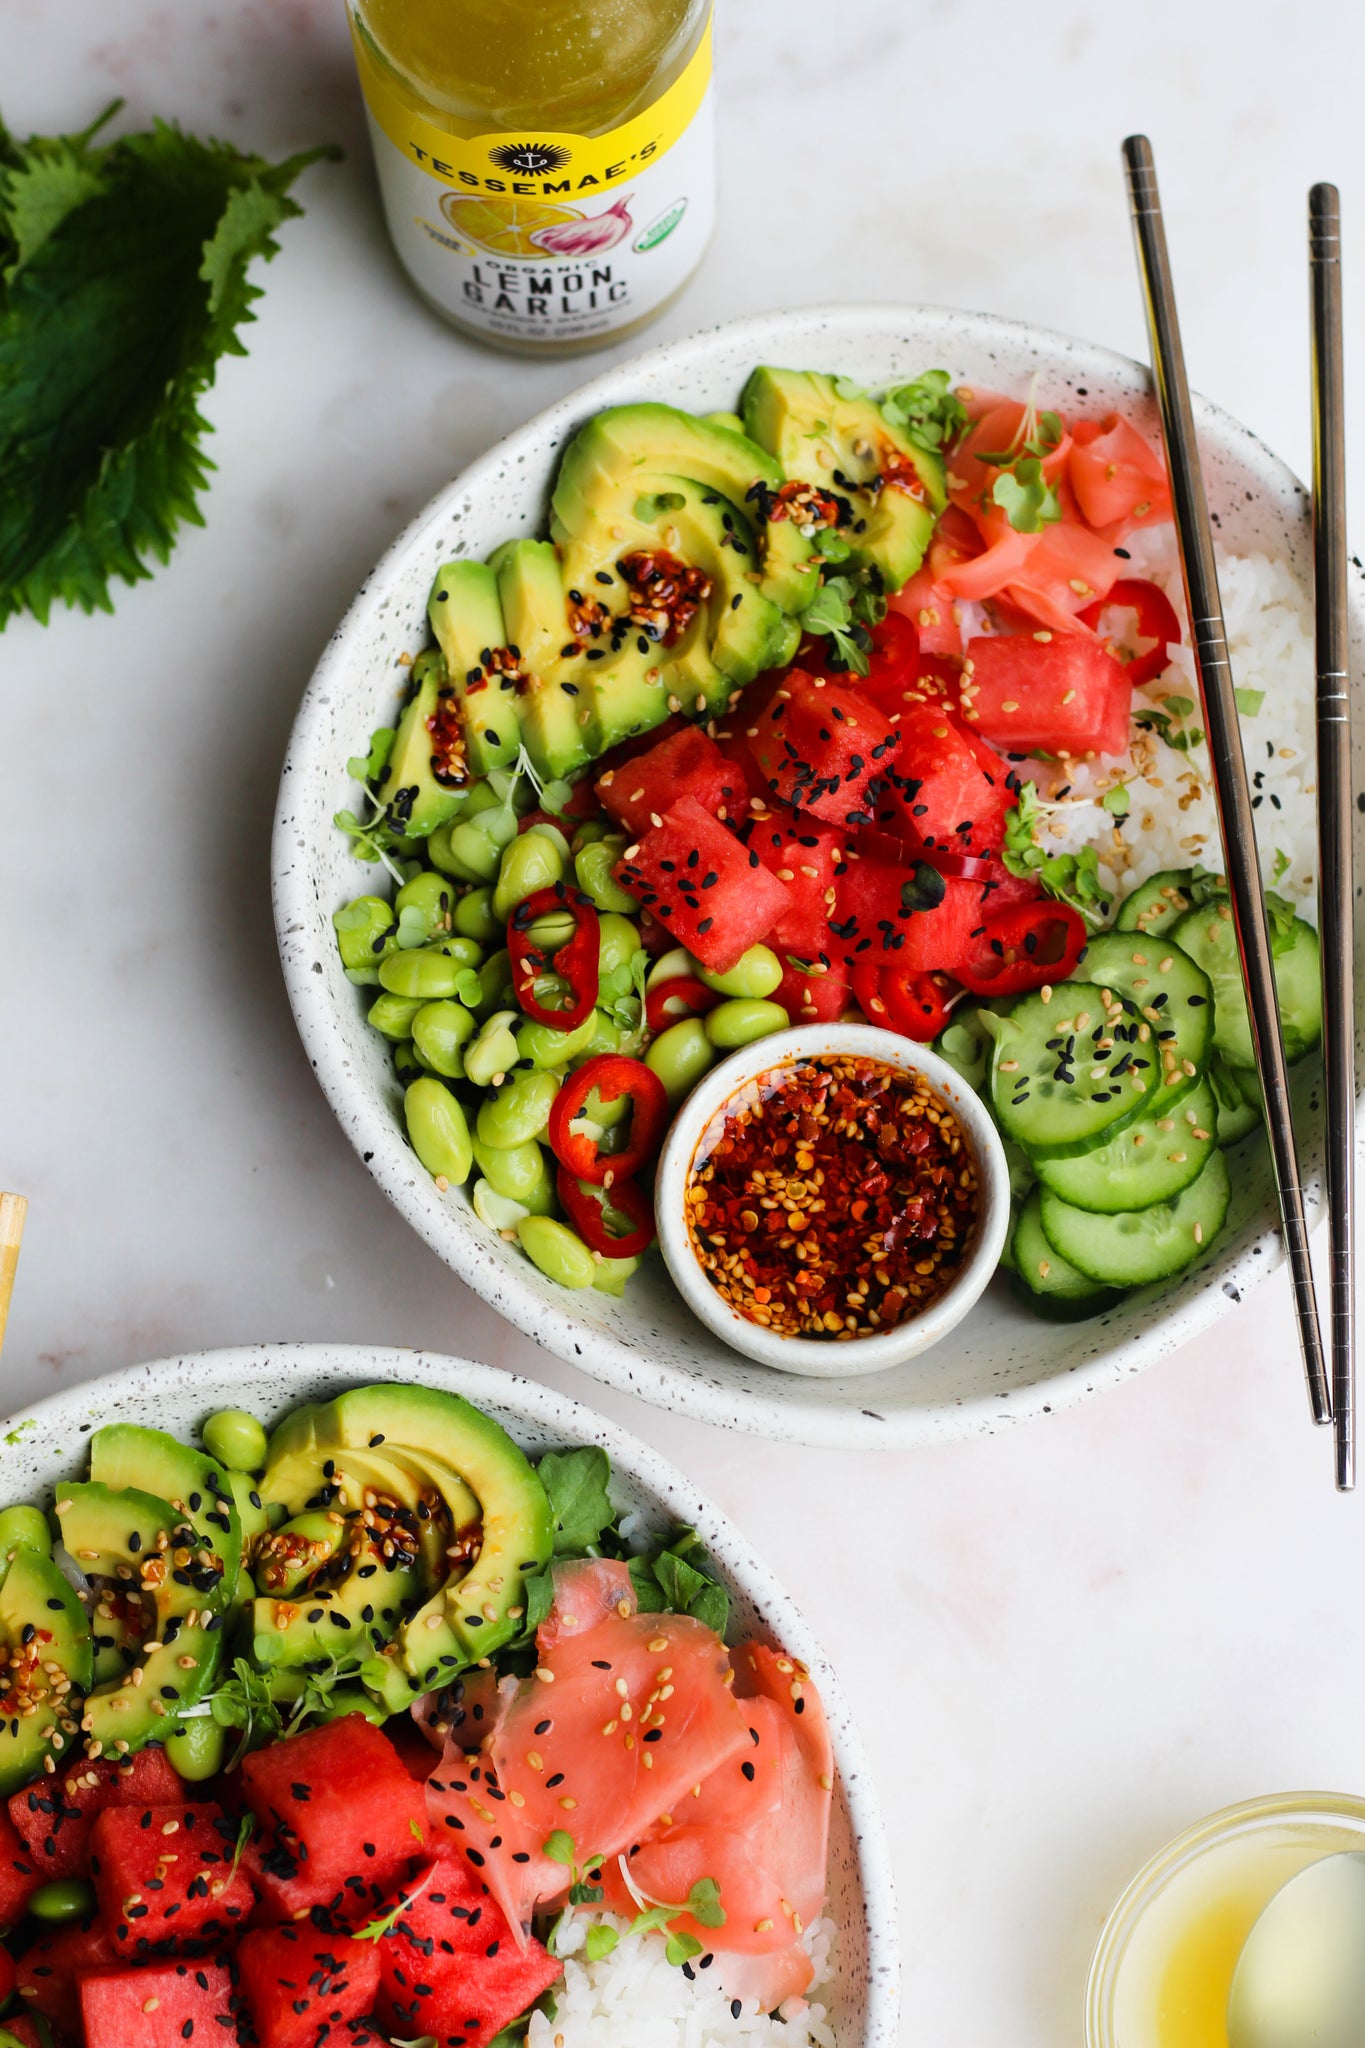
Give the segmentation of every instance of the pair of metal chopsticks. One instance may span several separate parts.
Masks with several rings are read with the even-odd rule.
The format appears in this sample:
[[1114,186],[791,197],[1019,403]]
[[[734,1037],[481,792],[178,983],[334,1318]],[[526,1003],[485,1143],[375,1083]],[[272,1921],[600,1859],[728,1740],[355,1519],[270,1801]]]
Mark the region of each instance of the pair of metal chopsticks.
[[1351,772],[1339,222],[1336,188],[1318,184],[1310,194],[1310,261],[1313,313],[1314,522],[1321,935],[1331,1260],[1332,1376],[1329,1384],[1318,1320],[1270,939],[1213,546],[1151,145],[1145,136],[1132,136],[1123,150],[1188,606],[1235,925],[1274,1165],[1281,1219],[1313,1420],[1334,1423],[1336,1485],[1346,1491],[1354,1485],[1353,1239],[1355,1074]]

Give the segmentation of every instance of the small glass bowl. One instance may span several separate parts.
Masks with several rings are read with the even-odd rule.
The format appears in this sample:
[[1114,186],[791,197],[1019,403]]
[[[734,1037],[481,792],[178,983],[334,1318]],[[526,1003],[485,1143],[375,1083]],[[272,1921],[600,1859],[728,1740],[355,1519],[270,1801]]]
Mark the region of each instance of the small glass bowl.
[[[1221,1810],[1183,1832],[1152,1857],[1129,1883],[1109,1915],[1093,1956],[1086,1990],[1085,2048],[1152,2048],[1152,2038],[1136,2036],[1131,2029],[1120,2032],[1124,1968],[1147,1918],[1165,1892],[1202,1859],[1226,1847],[1258,1837],[1319,1837],[1300,1865],[1342,1849],[1365,1849],[1365,1799],[1343,1794],[1303,1792],[1264,1796]],[[1296,1873],[1286,1866],[1283,1882]]]

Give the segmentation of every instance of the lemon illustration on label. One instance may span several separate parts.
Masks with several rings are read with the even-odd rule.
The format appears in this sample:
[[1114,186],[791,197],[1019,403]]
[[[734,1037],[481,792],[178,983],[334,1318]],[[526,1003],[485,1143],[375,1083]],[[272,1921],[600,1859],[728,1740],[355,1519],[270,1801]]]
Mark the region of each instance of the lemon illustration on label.
[[655,247],[668,238],[680,223],[686,211],[688,202],[685,197],[674,200],[649,223],[632,245],[634,253],[643,253]]
[[535,198],[500,199],[447,193],[441,198],[441,211],[452,227],[471,242],[499,255],[534,259],[544,251],[537,237],[547,231],[577,224],[582,218],[575,208]]

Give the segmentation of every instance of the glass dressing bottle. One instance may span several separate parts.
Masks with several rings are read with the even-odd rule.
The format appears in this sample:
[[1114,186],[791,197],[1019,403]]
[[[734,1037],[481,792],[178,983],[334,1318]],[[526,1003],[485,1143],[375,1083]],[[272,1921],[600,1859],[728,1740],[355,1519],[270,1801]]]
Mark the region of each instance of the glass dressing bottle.
[[351,27],[388,227],[398,255],[421,296],[450,323],[488,343],[528,355],[573,354],[627,338],[663,311],[696,270],[715,214],[711,0],[350,0]]

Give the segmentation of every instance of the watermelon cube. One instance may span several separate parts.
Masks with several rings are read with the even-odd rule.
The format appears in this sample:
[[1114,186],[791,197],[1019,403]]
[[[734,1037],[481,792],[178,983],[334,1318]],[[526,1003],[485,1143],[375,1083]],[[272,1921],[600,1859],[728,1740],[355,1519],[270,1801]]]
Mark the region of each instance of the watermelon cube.
[[234,1866],[238,1825],[217,1806],[180,1804],[109,1808],[95,1819],[90,1838],[90,1868],[104,1921],[122,1958],[199,1953],[222,1944],[245,1920],[254,1903],[254,1890],[244,1869]]
[[615,868],[616,879],[666,927],[674,943],[686,947],[708,970],[728,972],[751,946],[765,939],[773,923],[788,907],[785,886],[762,865],[758,852],[746,848],[693,798],[683,796],[664,813],[662,826],[652,828]]
[[975,730],[998,747],[1020,754],[1040,750],[1068,758],[1121,753],[1128,747],[1131,682],[1122,664],[1092,634],[1055,631],[1045,640],[1032,633],[981,636],[968,642],[962,688],[962,713]]
[[783,912],[771,926],[766,942],[784,963],[788,955],[818,964],[822,952],[828,950],[828,921],[833,912],[836,871],[843,865],[844,834],[813,819],[795,818],[784,809],[755,816],[739,835],[786,887],[788,901]]
[[250,1931],[240,1944],[236,1958],[241,1985],[250,2010],[260,2048],[327,2048],[327,2044],[379,2042],[382,2037],[364,2022],[375,2002],[380,1975],[379,1944],[305,1926],[274,1926]]
[[618,768],[605,770],[595,786],[601,806],[635,839],[644,835],[682,795],[693,797],[710,816],[741,814],[748,787],[727,761],[716,741],[695,725],[686,725],[645,753]]
[[1009,765],[947,710],[923,705],[907,712],[901,723],[902,743],[898,761],[889,774],[879,813],[879,824],[926,847],[969,856],[998,855],[1003,847],[1007,815],[1018,799],[1007,783]]
[[819,973],[804,971],[785,961],[783,979],[771,999],[785,1009],[793,1026],[837,1021],[853,1002],[852,990],[837,942],[827,933],[821,952],[829,957],[831,967]]
[[0,1927],[11,1927],[21,1916],[31,1893],[46,1879],[38,1870],[26,1843],[7,1813],[0,1813]]
[[91,1915],[63,1928],[60,1932],[41,1939],[16,1960],[17,1989],[25,2010],[45,2018],[59,2033],[80,2039],[81,2022],[79,1994],[80,1979],[92,1971],[116,1968],[120,1959],[98,1916]]
[[266,1914],[283,1920],[317,1907],[341,1927],[369,1917],[373,1904],[427,1847],[425,1789],[410,1773],[381,1730],[359,1714],[350,1714],[247,1755],[241,1767],[244,1797],[259,1826],[245,1860],[252,1869]]
[[196,1961],[165,1961],[140,1967],[95,1972],[82,1978],[79,1987],[80,2014],[86,2048],[180,2048],[187,2042],[234,2045],[251,2037],[239,2027],[239,2007],[227,1961],[206,1958]]
[[939,970],[951,974],[955,963],[965,955],[970,931],[981,922],[982,883],[942,875],[925,861],[907,867],[867,858],[851,859],[838,882],[838,917],[832,927],[847,970],[862,962],[875,965],[892,956],[898,965],[911,972]]
[[900,745],[898,730],[867,696],[849,686],[793,668],[755,724],[757,735],[748,742],[769,792],[804,815],[812,815],[836,826],[856,828],[873,822],[877,798]]
[[9,1817],[26,1842],[41,1883],[87,1873],[89,1836],[95,1817],[109,1806],[168,1804],[184,1799],[184,1785],[160,1745],[149,1745],[124,1759],[76,1760],[60,1765],[55,1773],[11,1795],[8,1803]]
[[387,1909],[402,1903],[404,1908],[382,1945],[380,1989],[375,2012],[392,2033],[408,2037],[433,2035],[442,2048],[482,2048],[537,2000],[562,1975],[562,1965],[533,1937],[521,1949],[503,1912],[458,1862],[442,1860],[433,1865],[428,1879],[395,1894]]

